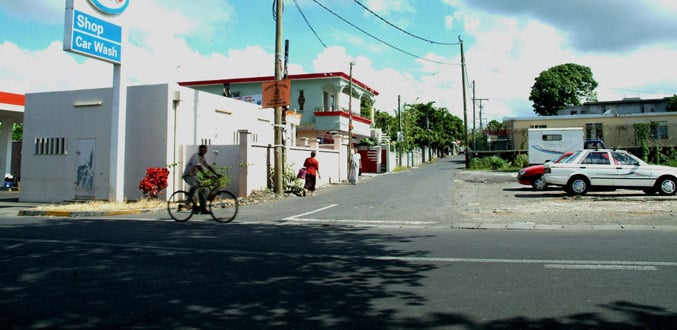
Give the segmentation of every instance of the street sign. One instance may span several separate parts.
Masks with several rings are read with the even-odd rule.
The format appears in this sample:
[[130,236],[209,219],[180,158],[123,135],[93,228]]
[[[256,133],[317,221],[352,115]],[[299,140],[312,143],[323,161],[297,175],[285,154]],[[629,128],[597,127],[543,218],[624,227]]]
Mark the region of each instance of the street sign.
[[121,27],[75,9],[68,9],[66,16],[66,21],[64,37],[64,50],[95,58],[116,64],[120,64],[121,58],[122,29]]

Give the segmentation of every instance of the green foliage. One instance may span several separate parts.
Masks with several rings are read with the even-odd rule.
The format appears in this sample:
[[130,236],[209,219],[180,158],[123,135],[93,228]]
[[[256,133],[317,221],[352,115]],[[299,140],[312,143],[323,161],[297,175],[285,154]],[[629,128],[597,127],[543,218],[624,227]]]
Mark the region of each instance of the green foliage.
[[650,151],[649,146],[649,142],[651,129],[649,123],[634,123],[633,126],[635,131],[636,137],[639,143],[641,149],[641,153],[640,157],[645,161],[648,161],[649,153]]
[[206,175],[201,172],[198,172],[198,179],[205,185],[210,185],[217,184],[223,188],[229,185],[231,181],[231,179],[228,174],[230,167],[224,166],[219,168],[215,163],[211,165],[214,170],[221,176],[216,179],[208,169],[205,171]]
[[23,135],[23,123],[16,123],[13,125],[12,140],[15,141],[22,141]]
[[528,154],[518,154],[515,158],[514,162],[514,166],[521,168],[527,167],[529,165],[529,161]]
[[495,131],[504,129],[504,124],[496,120],[491,120],[487,125],[487,129],[490,130]]
[[571,63],[567,63],[550,68],[540,73],[531,89],[529,100],[533,102],[533,107],[536,114],[545,116],[556,115],[558,110],[571,106],[577,106],[582,104],[581,99],[588,101],[596,101],[597,98],[595,90],[598,84],[594,79],[591,69],[588,67]]
[[471,159],[469,163],[469,169],[475,169],[473,170],[484,169],[489,169],[496,170],[506,168],[509,166],[509,163],[505,160],[497,156],[488,156],[490,157],[475,158]]
[[676,94],[671,97],[670,98],[666,107],[666,111],[669,112],[677,112],[677,94]]

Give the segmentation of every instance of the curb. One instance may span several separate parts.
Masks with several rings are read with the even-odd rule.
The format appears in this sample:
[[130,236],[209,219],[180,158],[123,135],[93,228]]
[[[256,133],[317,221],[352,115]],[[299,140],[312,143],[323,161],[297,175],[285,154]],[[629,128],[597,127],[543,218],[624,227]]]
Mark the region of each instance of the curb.
[[80,217],[103,216],[108,216],[125,215],[146,213],[158,211],[160,209],[143,209],[141,210],[126,210],[104,211],[60,211],[38,210],[21,210],[18,212],[18,216],[47,216],[70,217]]

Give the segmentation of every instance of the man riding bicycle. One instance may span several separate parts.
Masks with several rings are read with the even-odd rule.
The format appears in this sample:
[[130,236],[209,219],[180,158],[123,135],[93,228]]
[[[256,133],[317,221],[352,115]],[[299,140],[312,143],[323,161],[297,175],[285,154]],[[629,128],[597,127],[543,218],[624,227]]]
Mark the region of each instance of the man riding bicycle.
[[204,156],[207,151],[207,145],[200,145],[198,152],[193,155],[188,162],[184,170],[182,178],[190,187],[188,195],[192,201],[195,191],[198,191],[199,207],[196,211],[207,215],[209,212],[206,208],[206,192],[204,189],[200,189],[200,182],[198,176],[198,172],[200,172],[206,176],[207,174],[203,168],[207,168],[218,177],[222,176],[216,172],[205,160]]

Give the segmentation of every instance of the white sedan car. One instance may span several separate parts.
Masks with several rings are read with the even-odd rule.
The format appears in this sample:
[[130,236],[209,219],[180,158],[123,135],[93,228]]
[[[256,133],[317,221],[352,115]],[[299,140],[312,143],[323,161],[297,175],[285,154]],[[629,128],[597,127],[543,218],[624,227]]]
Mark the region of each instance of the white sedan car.
[[544,178],[548,185],[562,186],[569,195],[582,195],[592,190],[634,189],[641,190],[648,194],[653,194],[657,192],[663,195],[674,195],[677,190],[677,167],[650,165],[626,151],[605,149],[598,150],[581,150],[564,159],[557,163],[547,163],[544,168]]

